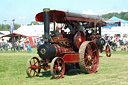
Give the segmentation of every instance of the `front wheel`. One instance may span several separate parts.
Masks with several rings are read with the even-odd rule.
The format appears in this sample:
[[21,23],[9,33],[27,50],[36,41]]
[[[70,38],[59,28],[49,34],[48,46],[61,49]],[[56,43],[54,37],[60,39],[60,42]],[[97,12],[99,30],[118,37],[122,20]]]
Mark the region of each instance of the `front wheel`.
[[61,59],[63,58],[56,57],[52,60],[50,68],[51,74],[54,79],[58,79],[62,78],[65,72],[65,65],[63,60]]
[[40,70],[41,69],[40,66],[40,62],[38,58],[36,57],[32,57],[29,59],[28,60],[26,64],[26,72],[29,77],[34,77],[39,76]]

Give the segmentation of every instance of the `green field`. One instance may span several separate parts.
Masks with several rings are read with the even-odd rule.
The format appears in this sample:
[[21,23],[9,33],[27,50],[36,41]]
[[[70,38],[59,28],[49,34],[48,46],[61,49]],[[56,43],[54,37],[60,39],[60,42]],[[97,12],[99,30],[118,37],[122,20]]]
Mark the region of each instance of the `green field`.
[[82,72],[78,69],[74,69],[70,70],[67,74],[64,75],[64,78],[60,79],[51,79],[50,71],[46,71],[46,72],[42,70],[40,75],[38,76],[40,77],[30,78],[28,77],[26,73],[26,63],[29,58],[34,56],[38,56],[37,53],[36,48],[31,52],[22,52],[24,51],[16,52],[10,52],[12,51],[4,52],[0,52],[0,85],[128,85],[128,52],[122,52],[120,51],[112,52],[112,56],[109,58],[105,56],[105,53],[100,53],[100,59],[99,63],[98,72],[93,74],[88,74],[80,73]]

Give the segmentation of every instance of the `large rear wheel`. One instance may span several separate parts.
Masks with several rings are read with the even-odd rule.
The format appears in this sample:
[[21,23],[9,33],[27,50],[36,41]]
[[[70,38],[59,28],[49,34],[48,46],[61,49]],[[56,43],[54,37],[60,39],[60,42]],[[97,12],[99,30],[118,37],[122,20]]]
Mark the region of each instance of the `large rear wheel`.
[[94,42],[88,41],[86,41],[82,43],[79,50],[79,65],[82,72],[87,73],[95,73],[97,70],[99,62],[99,54],[97,46]]

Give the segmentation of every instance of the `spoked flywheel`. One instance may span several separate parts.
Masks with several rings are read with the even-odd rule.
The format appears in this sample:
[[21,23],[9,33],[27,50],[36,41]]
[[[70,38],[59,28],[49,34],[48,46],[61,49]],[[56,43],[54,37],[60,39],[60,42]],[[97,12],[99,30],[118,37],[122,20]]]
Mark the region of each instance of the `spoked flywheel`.
[[85,36],[83,32],[82,31],[78,31],[75,35],[73,39],[73,41],[75,49],[74,48],[75,52],[77,50],[79,50],[80,46],[85,40]]
[[40,66],[40,62],[38,58],[36,57],[32,57],[29,59],[28,60],[26,64],[26,72],[29,77],[34,77],[39,76],[40,70],[41,69]]
[[86,41],[82,43],[79,50],[79,65],[82,72],[87,73],[95,73],[97,70],[99,62],[99,54],[97,46],[94,42],[88,41]]
[[65,65],[63,60],[61,59],[63,58],[56,57],[52,60],[50,68],[51,74],[54,79],[59,79],[63,77],[65,70]]
[[107,57],[111,57],[111,49],[109,44],[108,43],[105,47],[105,52]]

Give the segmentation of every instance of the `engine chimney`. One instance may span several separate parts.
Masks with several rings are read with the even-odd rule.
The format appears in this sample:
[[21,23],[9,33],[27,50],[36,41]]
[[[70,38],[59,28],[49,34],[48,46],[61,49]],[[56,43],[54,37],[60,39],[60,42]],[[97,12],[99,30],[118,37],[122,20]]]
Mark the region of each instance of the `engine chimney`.
[[49,43],[49,33],[50,25],[49,27],[50,23],[50,9],[48,8],[44,8],[46,9],[43,9],[44,14],[43,18],[44,16],[44,43]]

